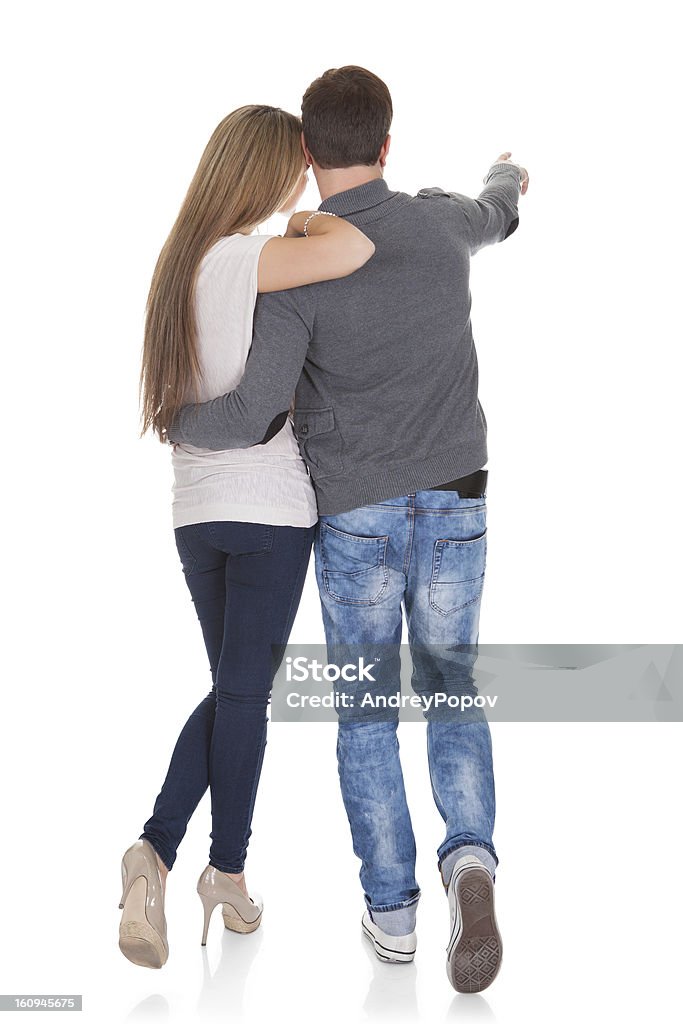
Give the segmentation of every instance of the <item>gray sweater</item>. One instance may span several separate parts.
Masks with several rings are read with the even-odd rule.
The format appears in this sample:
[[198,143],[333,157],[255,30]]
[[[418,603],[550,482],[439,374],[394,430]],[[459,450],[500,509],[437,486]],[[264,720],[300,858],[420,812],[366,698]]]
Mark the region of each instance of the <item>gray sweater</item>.
[[184,406],[170,427],[168,440],[218,450],[247,447],[260,443],[274,418],[288,409],[295,392],[294,430],[313,482],[321,515],[332,515],[448,482],[481,468],[487,462],[486,419],[478,397],[478,367],[470,317],[469,260],[480,248],[507,238],[518,226],[519,171],[515,165],[499,162],[491,166],[478,199],[436,188],[421,189],[416,196],[390,190],[382,177],[328,197],[319,207],[346,218],[374,240],[376,252],[362,268],[345,278],[259,295],[255,308],[253,340],[243,379],[234,391],[202,404]]

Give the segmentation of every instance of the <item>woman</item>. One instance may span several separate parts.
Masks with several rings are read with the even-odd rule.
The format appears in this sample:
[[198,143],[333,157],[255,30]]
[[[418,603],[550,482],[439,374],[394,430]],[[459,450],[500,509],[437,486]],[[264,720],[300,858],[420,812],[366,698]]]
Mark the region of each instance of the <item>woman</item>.
[[[166,879],[190,818],[209,785],[211,792],[212,832],[208,863],[196,886],[204,907],[203,945],[213,908],[222,902],[225,926],[239,932],[253,931],[261,923],[262,901],[249,896],[244,876],[244,864],[266,740],[267,706],[278,659],[272,649],[284,651],[303,589],[317,515],[314,493],[289,420],[272,438],[250,449],[220,452],[174,445],[173,523],[178,552],[206,644],[213,685],[181,730],[162,789],[139,838],[123,855],[120,948],[129,961],[148,967],[162,967],[168,956],[164,902]],[[207,145],[174,226],[160,254],[149,293],[140,385],[143,397],[142,436],[150,427],[161,441],[177,410],[188,401],[205,401],[235,387],[242,375],[251,343],[253,311],[257,294],[345,276],[361,267],[374,253],[374,244],[349,222],[313,211],[292,214],[284,237],[251,234],[257,226],[277,212],[292,213],[306,186],[307,167],[301,143],[301,121],[276,107],[249,105],[235,110],[218,125]]]

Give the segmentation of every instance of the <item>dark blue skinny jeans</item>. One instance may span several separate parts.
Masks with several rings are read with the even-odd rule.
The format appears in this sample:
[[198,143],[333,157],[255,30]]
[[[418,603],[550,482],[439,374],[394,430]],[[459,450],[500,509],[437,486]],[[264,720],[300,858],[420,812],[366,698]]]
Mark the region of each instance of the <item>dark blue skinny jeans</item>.
[[190,818],[209,786],[210,790],[212,827],[209,863],[223,872],[238,873],[243,870],[251,828],[252,815],[266,746],[267,712],[273,679],[284,653],[303,590],[315,529],[226,521],[214,521],[175,528],[175,538],[188,588],[201,626],[209,660],[213,684],[211,690],[191,714],[178,737],[163,786],[139,838],[147,838],[170,870]]

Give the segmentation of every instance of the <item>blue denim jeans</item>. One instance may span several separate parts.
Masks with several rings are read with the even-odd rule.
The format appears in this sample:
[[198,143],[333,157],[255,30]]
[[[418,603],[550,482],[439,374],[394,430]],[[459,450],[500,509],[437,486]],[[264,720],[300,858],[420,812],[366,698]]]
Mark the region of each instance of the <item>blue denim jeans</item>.
[[266,742],[267,710],[274,677],[284,652],[302,593],[315,529],[224,521],[213,521],[176,528],[175,537],[187,585],[203,632],[213,684],[210,691],[191,714],[177,740],[163,786],[140,838],[147,838],[170,870],[191,816],[205,792],[210,786],[212,826],[209,863],[223,872],[238,873],[243,870]]
[[[440,690],[477,693],[470,670],[475,660],[486,557],[486,497],[460,497],[457,491],[424,490],[334,516],[321,516],[316,534],[315,549],[316,570],[330,661],[337,661],[342,649],[367,652],[381,645],[384,654],[382,688],[398,691],[403,607],[413,665],[412,686],[418,695]],[[398,714],[339,710],[337,755],[341,790],[352,833],[354,850],[361,861],[360,879],[371,915],[380,927],[393,935],[412,932],[420,893],[415,874],[416,846],[405,792],[397,736]],[[498,860],[493,841],[495,794],[490,728],[483,712],[466,716],[426,714],[428,763],[434,800],[445,825],[445,836],[436,853],[445,885],[458,856],[476,852],[494,875]],[[473,656],[453,662],[448,663],[448,651],[457,651],[460,644]],[[387,660],[386,649],[397,652]]]

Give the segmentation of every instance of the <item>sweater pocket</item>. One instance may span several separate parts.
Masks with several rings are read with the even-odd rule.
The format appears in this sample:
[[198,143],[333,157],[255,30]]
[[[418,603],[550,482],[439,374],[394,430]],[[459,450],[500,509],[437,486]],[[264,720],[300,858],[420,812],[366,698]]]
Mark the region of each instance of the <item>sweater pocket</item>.
[[316,471],[311,473],[314,480],[333,475],[342,471],[343,463],[341,455],[342,449],[342,440],[335,424],[334,412],[332,408],[316,409],[295,408],[293,416],[295,432],[305,460]]

